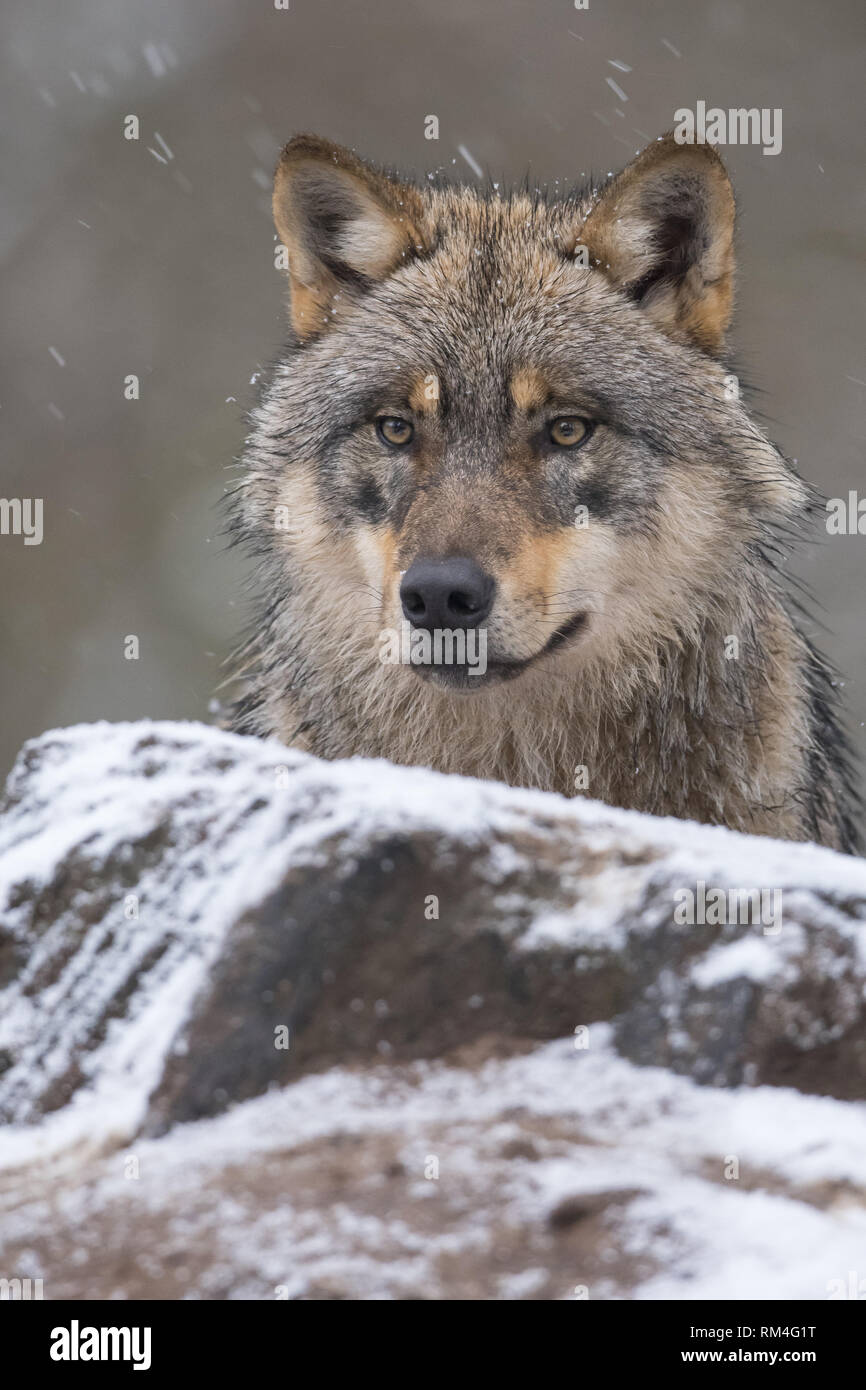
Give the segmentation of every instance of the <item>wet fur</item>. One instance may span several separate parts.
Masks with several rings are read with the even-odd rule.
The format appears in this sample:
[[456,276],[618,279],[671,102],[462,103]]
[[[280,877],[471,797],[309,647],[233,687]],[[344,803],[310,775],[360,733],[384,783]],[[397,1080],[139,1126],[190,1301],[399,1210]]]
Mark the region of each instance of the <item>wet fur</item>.
[[[858,847],[848,748],[838,723],[831,673],[800,632],[777,566],[811,510],[807,489],[739,403],[724,398],[723,337],[730,311],[732,199],[718,160],[654,147],[609,186],[560,198],[398,182],[311,136],[287,146],[274,198],[278,227],[291,252],[294,335],[261,394],[233,501],[232,533],[258,561],[259,614],[235,667],[242,689],[231,720],[237,731],[276,737],[329,759],[361,754],[574,795],[576,769],[587,769],[586,794],[613,804],[852,850]],[[514,659],[532,656],[576,607],[588,612],[587,631],[507,682],[460,694],[378,660],[378,634],[399,622],[398,576],[419,553],[477,555],[500,585],[490,629],[493,650]],[[542,459],[526,444],[538,398],[551,391],[580,399],[600,425],[582,462]],[[363,420],[401,393],[426,431],[410,465],[376,454]],[[679,224],[664,225],[671,194],[684,190],[696,250],[675,244]],[[422,382],[434,372],[443,394],[425,421]],[[577,243],[592,247],[593,269],[577,270],[571,256]],[[591,526],[579,536],[571,523],[576,505],[588,506]],[[288,507],[289,532],[274,528],[277,507]],[[725,640],[739,637],[739,660],[725,659]],[[348,182],[333,198],[331,163]]]

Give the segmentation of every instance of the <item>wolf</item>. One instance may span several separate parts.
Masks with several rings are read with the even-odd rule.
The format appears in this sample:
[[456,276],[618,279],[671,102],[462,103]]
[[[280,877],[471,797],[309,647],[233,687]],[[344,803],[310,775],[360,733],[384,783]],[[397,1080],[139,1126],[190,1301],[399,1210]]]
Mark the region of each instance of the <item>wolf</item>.
[[[231,727],[334,759],[360,755],[602,800],[612,805],[856,851],[859,808],[831,670],[803,632],[801,610],[783,579],[782,564],[815,503],[808,487],[748,413],[724,349],[733,304],[735,207],[730,181],[713,146],[678,142],[670,132],[605,183],[566,191],[467,187],[438,177],[419,183],[387,172],[323,138],[301,134],[284,147],[272,196],[276,231],[287,262],[291,337],[260,392],[232,500],[231,534],[256,559],[258,597],[252,634],[237,653]],[[472,633],[485,639],[484,670],[456,661],[382,659],[386,633],[422,639]]]

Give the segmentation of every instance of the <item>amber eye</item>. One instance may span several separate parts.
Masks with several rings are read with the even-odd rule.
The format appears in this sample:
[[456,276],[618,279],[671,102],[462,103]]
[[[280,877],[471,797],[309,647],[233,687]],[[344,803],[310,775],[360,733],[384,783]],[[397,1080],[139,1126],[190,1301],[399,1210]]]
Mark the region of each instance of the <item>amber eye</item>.
[[379,437],[387,444],[393,447],[404,447],[412,441],[414,434],[414,427],[410,422],[399,417],[382,417],[377,420],[376,426]]
[[590,433],[589,423],[580,417],[572,416],[564,416],[551,421],[548,427],[548,434],[551,442],[561,448],[572,448],[584,441]]

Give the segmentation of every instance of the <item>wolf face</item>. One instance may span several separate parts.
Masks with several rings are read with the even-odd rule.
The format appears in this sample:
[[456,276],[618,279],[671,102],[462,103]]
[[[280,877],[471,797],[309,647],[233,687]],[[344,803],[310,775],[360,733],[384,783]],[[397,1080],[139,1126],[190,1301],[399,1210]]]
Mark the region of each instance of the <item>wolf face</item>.
[[[254,416],[236,508],[236,532],[260,561],[265,604],[242,662],[247,687],[234,726],[279,736],[330,757],[363,753],[573,793],[575,766],[589,767],[588,793],[622,804],[778,833],[840,839],[844,746],[832,717],[826,670],[796,630],[782,600],[771,559],[783,535],[807,510],[805,486],[748,415],[721,354],[732,306],[734,202],[725,170],[712,147],[659,139],[602,189],[559,197],[398,182],[325,141],[301,135],[286,146],[275,178],[274,221],[287,252],[294,341],[276,366]],[[486,660],[382,662],[382,636],[397,632],[484,637]],[[828,769],[829,792],[809,792],[815,757]]]
[[[692,624],[697,588],[711,596],[737,551],[758,539],[759,512],[797,510],[803,490],[748,421],[711,354],[719,348],[731,308],[733,201],[723,168],[711,148],[658,141],[595,201],[481,197],[467,190],[420,192],[371,172],[346,152],[303,137],[286,147],[273,195],[277,228],[288,250],[294,327],[303,345],[284,375],[278,403],[295,467],[287,470],[280,495],[290,514],[305,506],[299,493],[324,495],[334,529],[348,541],[331,563],[342,565],[355,621],[370,639],[403,623],[429,629],[485,628],[487,673],[468,680],[465,665],[412,665],[417,675],[472,693],[551,661],[558,665],[673,636]],[[309,541],[297,534],[300,565]]]

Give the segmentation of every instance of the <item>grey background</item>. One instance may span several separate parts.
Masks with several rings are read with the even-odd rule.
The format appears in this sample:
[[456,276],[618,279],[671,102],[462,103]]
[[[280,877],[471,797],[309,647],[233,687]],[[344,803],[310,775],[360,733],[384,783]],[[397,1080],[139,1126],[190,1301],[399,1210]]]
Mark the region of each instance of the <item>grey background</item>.
[[[268,186],[277,149],[295,131],[309,129],[351,145],[372,158],[422,172],[441,164],[472,180],[460,144],[495,178],[570,179],[618,168],[645,142],[672,126],[675,108],[696,104],[783,108],[783,150],[775,159],[752,147],[727,150],[740,208],[739,306],[733,343],[771,434],[831,497],[865,485],[863,80],[866,25],[862,0],[743,2],[592,0],[586,12],[563,0],[291,0],[289,12],[255,0],[3,0],[0,123],[5,136],[0,179],[2,495],[45,498],[45,540],[39,548],[0,536],[1,770],[5,771],[23,739],[52,725],[99,718],[208,717],[208,704],[244,618],[241,560],[224,551],[218,504],[254,392],[250,380],[280,345],[284,310],[282,276],[274,269]],[[821,530],[796,562],[830,631],[818,638],[845,676],[849,725],[862,747],[866,715],[863,589],[866,537],[828,538]],[[141,400],[125,401],[122,378],[140,376]],[[124,140],[123,117],[139,116],[141,140]],[[139,636],[141,660],[124,660],[123,637]],[[440,117],[439,143],[423,138],[427,114]],[[626,92],[623,103],[606,82],[609,76]]]

